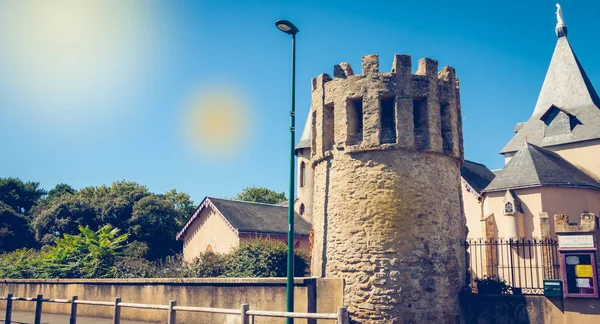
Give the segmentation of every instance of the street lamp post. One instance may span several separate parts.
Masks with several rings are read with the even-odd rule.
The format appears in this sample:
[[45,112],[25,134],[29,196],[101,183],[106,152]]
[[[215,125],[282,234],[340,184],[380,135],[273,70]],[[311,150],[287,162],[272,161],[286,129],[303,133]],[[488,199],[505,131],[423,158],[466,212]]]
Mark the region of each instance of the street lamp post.
[[[294,312],[294,288],[293,284],[294,274],[294,191],[294,177],[295,169],[294,160],[295,156],[294,152],[295,138],[295,50],[296,44],[295,39],[296,34],[299,30],[290,22],[286,20],[277,20],[275,23],[278,29],[287,34],[292,35],[292,69],[291,92],[291,109],[290,113],[291,119],[290,136],[290,171],[289,186],[288,209],[288,242],[287,265],[286,298],[286,312]],[[287,324],[293,324],[294,318],[287,318]]]

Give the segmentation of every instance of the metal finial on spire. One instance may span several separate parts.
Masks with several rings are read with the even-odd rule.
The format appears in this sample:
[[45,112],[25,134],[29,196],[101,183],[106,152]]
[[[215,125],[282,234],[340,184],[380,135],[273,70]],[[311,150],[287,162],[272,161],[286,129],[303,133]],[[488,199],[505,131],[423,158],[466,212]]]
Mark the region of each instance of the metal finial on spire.
[[559,38],[565,36],[567,36],[567,29],[566,24],[565,24],[561,6],[558,2],[556,5],[557,9],[556,14],[557,20],[557,24],[555,30],[558,37]]

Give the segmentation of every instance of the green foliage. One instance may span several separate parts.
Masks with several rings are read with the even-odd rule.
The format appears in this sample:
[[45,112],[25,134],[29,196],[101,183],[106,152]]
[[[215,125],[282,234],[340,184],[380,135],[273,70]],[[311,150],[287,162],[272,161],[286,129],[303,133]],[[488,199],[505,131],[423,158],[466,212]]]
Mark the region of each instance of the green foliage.
[[[223,276],[230,277],[285,277],[287,273],[287,244],[277,241],[269,239],[257,238],[243,243],[228,256],[226,270]],[[295,264],[294,270],[295,276],[304,276],[308,265],[305,257],[297,253],[294,260]]]
[[42,257],[41,252],[30,249],[19,249],[9,253],[0,254],[0,278],[28,279],[31,278],[39,278],[42,261]]
[[174,189],[173,189],[165,193],[165,197],[170,200],[174,207],[177,213],[177,224],[179,228],[183,227],[189,218],[191,217],[195,210],[195,206],[189,195],[190,194],[178,192]]
[[[55,245],[45,247],[40,251],[22,249],[0,255],[0,278],[127,278],[230,277],[285,277],[287,268],[287,249],[284,243],[268,239],[256,239],[242,244],[228,254],[202,253],[191,262],[185,262],[180,255],[171,256],[153,262],[143,257],[147,252],[147,248],[143,242],[134,242],[128,245],[124,245],[127,235],[120,235],[118,230],[106,225],[95,232],[86,227],[80,227],[80,235],[65,235],[56,241]],[[308,266],[306,257],[300,254],[295,255],[295,276],[305,276]]]
[[69,185],[67,184],[62,183],[56,185],[55,188],[51,189],[48,193],[46,198],[48,199],[52,199],[58,197],[59,197],[65,194],[75,194],[76,190]]
[[239,200],[251,202],[256,202],[270,204],[275,204],[280,203],[286,201],[285,192],[278,193],[272,190],[262,187],[254,187],[248,187],[243,190],[238,195],[235,199]]
[[39,199],[46,194],[45,190],[39,188],[39,183],[35,182],[24,182],[18,178],[0,178],[0,201],[11,207],[16,212],[28,216],[31,209]]
[[186,277],[196,277],[200,278],[207,277],[220,277],[225,275],[227,269],[228,261],[231,257],[230,255],[218,254],[211,252],[202,253],[191,262],[187,266]]
[[485,276],[482,278],[474,279],[477,287],[477,292],[480,294],[508,294],[512,293],[512,286],[507,285],[506,281],[496,276]]
[[0,277],[5,278],[100,278],[109,276],[112,271],[113,264],[120,257],[128,235],[119,235],[119,230],[109,225],[105,225],[95,232],[88,227],[79,226],[80,234],[76,235],[65,235],[55,241],[55,245],[45,247],[39,252],[23,249],[0,255]]
[[43,244],[51,244],[57,238],[65,234],[77,234],[79,226],[91,226],[96,227],[95,212],[91,205],[90,199],[83,199],[76,195],[60,195],[49,199],[45,199],[38,204],[33,210],[33,217],[31,225],[35,233],[36,240]]
[[42,244],[50,244],[57,238],[65,234],[77,234],[79,226],[89,226],[94,228],[103,224],[109,224],[114,227],[122,229],[130,234],[133,240],[144,241],[150,248],[146,256],[154,260],[179,252],[181,248],[181,243],[176,241],[175,237],[181,225],[193,211],[193,203],[187,194],[171,190],[165,195],[158,195],[150,193],[146,187],[130,181],[118,181],[109,186],[87,187],[75,191],[69,186],[64,184],[58,185],[32,209],[33,219],[31,223],[36,239]]
[[6,251],[6,252],[15,250],[19,248],[27,247],[31,247],[35,245],[35,242],[33,238],[33,234],[29,227],[28,221],[26,217],[18,213],[9,206],[0,201],[0,252]]
[[142,241],[147,243],[149,248],[147,257],[153,260],[161,258],[165,256],[174,254],[181,249],[181,242],[175,240],[175,236],[179,228],[177,221],[177,212],[174,208],[172,202],[162,195],[151,195],[141,199],[134,205],[131,218],[129,222],[130,226],[130,232],[134,240]]

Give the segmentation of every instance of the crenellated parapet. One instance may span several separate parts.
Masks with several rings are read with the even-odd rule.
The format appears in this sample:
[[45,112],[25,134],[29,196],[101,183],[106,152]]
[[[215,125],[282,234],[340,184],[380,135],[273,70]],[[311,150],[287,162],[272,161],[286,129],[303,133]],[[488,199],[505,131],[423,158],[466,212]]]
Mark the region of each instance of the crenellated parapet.
[[355,74],[350,64],[345,62],[335,65],[333,78],[326,73],[312,79],[312,114],[311,118],[312,142],[312,160],[317,162],[338,152],[351,152],[390,149],[402,149],[428,151],[449,155],[462,160],[463,156],[462,133],[459,86],[455,71],[452,67],[446,66],[439,72],[437,60],[425,58],[419,60],[417,70],[413,75],[411,56],[398,54],[394,56],[391,72],[379,72],[379,55],[368,55],[362,58],[362,74]]

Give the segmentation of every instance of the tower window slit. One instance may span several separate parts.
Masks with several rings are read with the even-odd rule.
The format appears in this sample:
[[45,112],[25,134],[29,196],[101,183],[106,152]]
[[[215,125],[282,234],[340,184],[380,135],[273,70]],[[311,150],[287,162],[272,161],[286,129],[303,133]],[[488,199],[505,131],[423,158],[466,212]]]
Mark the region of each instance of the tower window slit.
[[316,140],[317,136],[316,129],[316,111],[314,111],[312,112],[311,123],[311,155],[314,155],[316,152]]
[[353,98],[348,100],[348,141],[350,145],[358,144],[362,141],[363,137],[363,98]]
[[323,114],[324,112],[323,121],[323,142],[324,150],[332,150],[334,143],[334,104],[326,105],[325,104]]
[[418,149],[429,149],[429,125],[427,109],[427,98],[413,98],[413,113],[414,131],[414,135],[415,147]]
[[380,140],[382,144],[389,143],[396,143],[396,125],[395,106],[394,104],[395,100],[394,96],[390,97],[382,98],[380,102],[381,112],[381,136]]
[[300,165],[300,182],[299,180],[300,187],[304,187],[306,182],[306,165],[304,161],[302,161]]
[[443,152],[452,152],[453,148],[452,124],[451,118],[450,107],[449,103],[440,105],[441,125],[441,131],[443,146]]

